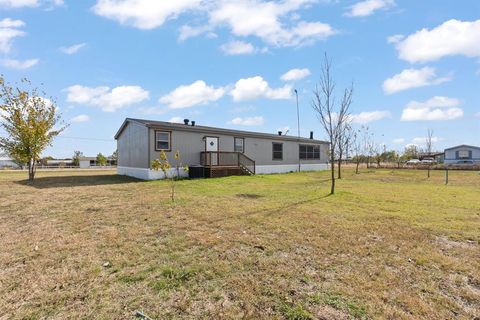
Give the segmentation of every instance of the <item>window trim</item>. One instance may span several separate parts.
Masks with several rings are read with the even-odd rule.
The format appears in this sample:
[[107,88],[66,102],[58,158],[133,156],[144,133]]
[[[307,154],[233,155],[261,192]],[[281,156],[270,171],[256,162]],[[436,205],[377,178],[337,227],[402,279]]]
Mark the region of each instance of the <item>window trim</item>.
[[[246,153],[245,152],[245,138],[243,137],[234,137],[234,152]],[[236,143],[237,139],[243,141],[242,146],[242,151],[236,151]]]
[[[172,131],[164,130],[154,130],[154,143],[155,151],[160,151],[169,152],[173,149],[171,149],[172,145],[171,146],[172,140]],[[168,133],[169,139],[168,141],[169,147],[168,149],[160,149],[159,150],[157,141],[161,141],[165,142],[165,140],[157,140],[157,132],[166,133]]]
[[[312,144],[299,144],[299,160],[311,161],[314,160],[321,160],[321,147],[320,145]],[[308,156],[307,156],[309,153],[307,150],[305,151],[306,157],[304,158],[301,157],[301,151],[300,149],[302,146],[306,148],[311,147],[313,148],[312,151],[312,158],[308,158]],[[316,146],[318,149],[318,158],[316,158],[314,157],[315,153],[314,149]]]
[[[283,157],[284,151],[283,146],[284,144],[280,142],[272,142],[272,161],[283,161]],[[278,158],[280,159],[274,157],[274,152],[275,154],[274,147],[275,144],[281,145],[282,149],[281,154],[281,158]],[[275,152],[280,152],[278,151],[277,151]]]

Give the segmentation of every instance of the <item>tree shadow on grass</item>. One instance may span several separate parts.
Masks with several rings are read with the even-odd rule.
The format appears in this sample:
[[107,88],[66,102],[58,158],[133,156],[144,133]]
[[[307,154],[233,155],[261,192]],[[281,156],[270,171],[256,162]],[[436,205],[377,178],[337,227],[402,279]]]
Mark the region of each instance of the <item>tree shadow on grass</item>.
[[63,176],[41,177],[37,178],[33,181],[25,180],[17,181],[16,183],[26,186],[34,187],[40,189],[75,187],[81,187],[123,184],[143,182],[141,180],[130,177],[118,175],[73,175],[71,176]]
[[283,205],[268,209],[264,209],[251,211],[246,213],[247,215],[258,214],[260,213],[265,215],[266,216],[270,216],[272,215],[284,213],[289,211],[289,210],[305,204],[313,203],[320,200],[333,196],[332,194],[325,194],[325,195],[313,198],[297,201]]

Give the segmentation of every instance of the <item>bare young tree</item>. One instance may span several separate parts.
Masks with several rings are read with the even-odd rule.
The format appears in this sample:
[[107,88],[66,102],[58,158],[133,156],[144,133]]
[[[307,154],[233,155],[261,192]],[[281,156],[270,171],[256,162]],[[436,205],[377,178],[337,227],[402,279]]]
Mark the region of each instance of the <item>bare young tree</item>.
[[339,140],[337,150],[337,169],[338,167],[337,174],[337,178],[340,179],[342,178],[341,169],[342,162],[344,155],[346,155],[348,159],[348,150],[351,145],[352,141],[352,136],[354,132],[350,124],[350,119],[343,124],[343,128],[341,128],[341,133],[339,136]]
[[355,163],[356,166],[355,171],[356,174],[359,174],[359,166],[363,158],[362,151],[362,143],[359,136],[360,130],[357,130],[352,132],[351,140],[351,144],[353,153],[353,159]]
[[[428,129],[427,133],[426,142],[426,150],[425,150],[429,158],[430,157],[431,157],[433,150],[433,130],[429,129]],[[431,165],[429,161],[428,166],[428,171],[427,175],[429,179],[430,177],[430,175]]]
[[375,152],[375,146],[374,137],[373,133],[371,133],[368,126],[365,126],[361,129],[363,129],[363,149],[366,159],[366,165],[367,169],[370,168],[370,163],[373,156]]
[[321,74],[320,80],[314,91],[314,97],[312,103],[312,107],[316,113],[319,120],[329,139],[330,144],[330,148],[329,152],[331,169],[331,189],[330,194],[334,194],[335,190],[335,153],[343,136],[345,127],[350,118],[349,113],[349,109],[352,102],[353,94],[353,85],[345,89],[339,104],[336,103],[334,94],[336,85],[332,77],[332,62],[325,53],[323,65],[322,63]]

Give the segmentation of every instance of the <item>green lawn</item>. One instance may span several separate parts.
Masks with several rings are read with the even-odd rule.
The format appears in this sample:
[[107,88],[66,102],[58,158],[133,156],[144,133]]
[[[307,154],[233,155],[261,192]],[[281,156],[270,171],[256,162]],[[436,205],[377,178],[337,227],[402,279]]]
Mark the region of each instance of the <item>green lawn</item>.
[[480,178],[479,172],[450,172],[450,185],[443,185],[443,171],[434,171],[428,180],[425,171],[364,170],[357,176],[348,168],[334,196],[329,196],[328,172],[178,181],[177,200],[173,205],[169,200],[169,185],[167,181],[145,182],[98,171],[40,172],[34,185],[25,181],[26,173],[0,172],[0,319],[93,319],[132,319],[135,311],[140,310],[153,319],[386,319],[472,319],[480,316]]

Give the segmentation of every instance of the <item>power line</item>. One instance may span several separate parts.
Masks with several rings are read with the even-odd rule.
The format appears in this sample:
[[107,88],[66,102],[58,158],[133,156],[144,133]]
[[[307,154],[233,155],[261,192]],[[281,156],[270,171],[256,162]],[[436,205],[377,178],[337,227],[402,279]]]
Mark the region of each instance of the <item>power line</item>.
[[115,141],[113,139],[109,139],[91,138],[79,137],[61,136],[57,136],[56,138],[72,139],[75,140],[85,140],[98,141],[111,142]]
[[[77,140],[87,140],[94,141],[109,142],[113,142],[114,140],[115,139],[110,139],[92,138],[79,137],[65,136],[58,136],[54,138],[58,138],[68,139]],[[0,137],[7,138],[7,136],[0,135]]]

